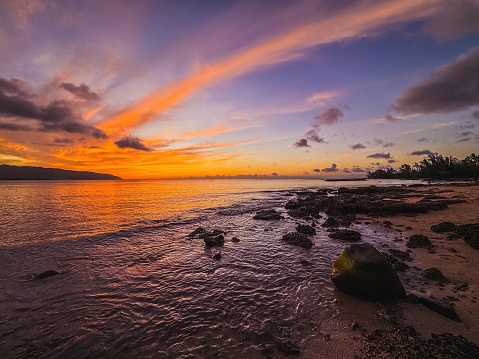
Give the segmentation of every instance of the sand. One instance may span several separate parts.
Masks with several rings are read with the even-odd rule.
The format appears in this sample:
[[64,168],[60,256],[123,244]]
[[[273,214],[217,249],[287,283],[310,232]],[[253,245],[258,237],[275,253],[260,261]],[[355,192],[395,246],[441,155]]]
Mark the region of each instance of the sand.
[[[429,237],[435,247],[433,252],[420,248],[410,250],[413,261],[407,263],[412,267],[401,278],[407,292],[427,297],[431,296],[448,301],[453,305],[462,322],[455,322],[419,304],[402,302],[390,303],[366,302],[348,296],[336,290],[335,313],[331,319],[321,322],[321,334],[308,339],[302,353],[301,358],[353,358],[363,351],[368,342],[366,335],[377,329],[386,329],[396,327],[412,326],[418,333],[421,338],[428,339],[432,333],[448,332],[457,335],[461,335],[479,346],[479,250],[474,249],[461,239],[451,240],[447,239],[447,234],[438,234],[431,231],[431,226],[447,220],[458,225],[463,224],[479,223],[479,185],[455,185],[436,185],[414,188],[424,193],[466,199],[467,203],[452,204],[446,209],[413,216],[397,215],[389,217],[373,218],[363,216],[360,221],[382,223],[389,220],[392,224],[391,230],[397,232],[390,239],[398,238],[402,240],[399,244],[401,250],[406,250],[406,238],[415,234],[423,234]],[[420,271],[432,267],[438,268],[450,282],[442,285],[422,279]],[[469,285],[465,289],[457,290],[459,284],[464,282]],[[354,330],[350,327],[354,321],[359,327]],[[418,200],[413,197],[410,201]]]

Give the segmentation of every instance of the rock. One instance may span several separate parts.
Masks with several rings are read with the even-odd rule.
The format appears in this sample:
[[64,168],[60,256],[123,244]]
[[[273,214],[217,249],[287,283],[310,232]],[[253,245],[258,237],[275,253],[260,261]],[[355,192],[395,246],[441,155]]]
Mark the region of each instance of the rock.
[[262,220],[278,220],[282,219],[282,217],[279,213],[272,209],[267,209],[269,210],[264,210],[257,212],[253,219]]
[[361,240],[361,234],[357,231],[345,229],[344,229],[333,232],[332,231],[329,235],[330,238],[342,240],[351,241],[357,241]]
[[445,221],[435,225],[431,226],[431,231],[437,233],[454,232],[456,228],[456,226],[454,223]]
[[209,233],[207,231],[206,229],[202,227],[198,227],[192,232],[188,235],[188,237],[193,238],[201,238]]
[[449,281],[444,277],[443,273],[438,269],[433,267],[431,268],[425,269],[422,273],[422,277],[426,279],[441,282],[445,282]]
[[405,292],[396,272],[386,259],[372,245],[365,243],[360,244],[353,244],[346,248],[340,255],[334,264],[331,277],[333,282],[338,289],[348,294],[361,299],[374,300],[391,300],[405,297]]
[[360,329],[360,325],[356,322],[355,321],[353,322],[352,323],[350,327],[352,331],[354,331],[358,329]]
[[418,299],[419,303],[436,312],[454,321],[461,322],[461,321],[454,309],[450,304],[444,302],[437,299],[433,297],[428,298],[424,297],[421,297]]
[[307,225],[303,225],[300,224],[296,227],[296,231],[303,234],[308,235],[315,235],[316,233],[316,229],[311,226]]
[[465,242],[475,249],[479,249],[479,223],[475,223],[477,224],[471,224],[461,225],[457,227],[456,232],[462,236]]
[[408,243],[407,241],[406,246],[409,248],[425,248],[429,249],[433,248],[433,246],[431,242],[428,238],[427,236],[420,234],[416,234],[408,238]]
[[220,234],[221,235],[213,236],[206,236],[204,239],[204,241],[207,247],[219,246],[223,246],[225,241],[224,236]]
[[392,266],[396,271],[401,272],[406,272],[404,271],[410,267],[405,263],[399,259],[389,253],[385,252],[381,252],[381,253]]
[[409,252],[408,254],[408,252],[395,249],[388,249],[388,252],[395,257],[404,261],[412,261],[412,259]]
[[232,242],[236,243],[240,241],[241,240],[237,237],[235,235],[232,239]]
[[216,260],[220,260],[222,256],[220,252],[217,252],[211,257]]
[[312,247],[314,244],[307,236],[301,233],[295,232],[290,232],[288,233],[282,237],[282,240],[286,241],[287,243],[303,247],[308,249]]
[[61,273],[55,270],[48,270],[43,272],[39,274],[37,274],[34,278],[37,280],[39,280],[54,276],[59,274]]
[[415,295],[410,293],[408,294],[407,294],[405,298],[405,302],[410,303],[417,304],[418,302],[418,297]]
[[320,226],[325,227],[339,227],[340,224],[339,223],[334,217],[328,217],[325,222]]

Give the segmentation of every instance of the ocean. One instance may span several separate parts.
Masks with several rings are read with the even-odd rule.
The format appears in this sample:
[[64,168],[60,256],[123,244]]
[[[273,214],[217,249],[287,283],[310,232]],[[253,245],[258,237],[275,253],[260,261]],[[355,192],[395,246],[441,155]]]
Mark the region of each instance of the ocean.
[[[394,185],[405,181],[326,182],[321,180],[261,179],[187,179],[146,181],[0,181],[0,357],[5,358],[253,358],[283,357],[292,353],[318,332],[317,323],[336,315],[334,287],[330,280],[332,263],[348,243],[330,239],[319,224],[327,217],[318,220],[317,234],[311,238],[315,244],[310,250],[289,245],[280,240],[284,234],[295,229],[298,223],[311,224],[287,215],[283,205],[299,191],[330,188],[333,195],[338,186]],[[199,226],[208,230],[219,229],[227,232],[225,246],[206,248],[202,239],[192,239],[187,236]],[[385,236],[397,235],[394,231],[375,225],[352,224],[352,229],[360,230],[364,241],[379,245]],[[258,210],[277,209],[285,218],[278,221],[263,221],[252,219]],[[36,280],[35,275],[53,269],[61,274]],[[221,255],[220,261],[211,258],[218,251]],[[238,243],[230,241],[234,236],[240,238]]]

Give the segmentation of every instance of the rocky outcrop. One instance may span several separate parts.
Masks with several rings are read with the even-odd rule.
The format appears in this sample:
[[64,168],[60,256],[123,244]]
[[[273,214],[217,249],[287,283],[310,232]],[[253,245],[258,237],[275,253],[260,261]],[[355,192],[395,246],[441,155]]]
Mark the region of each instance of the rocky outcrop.
[[445,221],[447,222],[442,222],[438,224],[431,226],[431,231],[438,233],[453,232],[455,231],[457,226],[454,223]]
[[422,277],[426,279],[438,282],[445,282],[449,281],[447,279],[440,270],[434,267],[426,269],[422,272]]
[[346,248],[340,255],[334,264],[331,278],[336,287],[343,292],[361,299],[372,300],[391,300],[405,297],[405,292],[396,272],[387,260],[372,245],[365,243],[360,244],[353,244]]
[[348,241],[360,241],[361,239],[361,235],[358,231],[345,229],[342,229],[329,233],[329,237],[333,239],[336,239]]
[[282,237],[282,240],[286,241],[287,243],[303,247],[308,249],[312,247],[314,244],[307,236],[301,233],[295,232],[290,232],[288,233]]
[[427,236],[420,234],[416,234],[408,238],[408,243],[407,241],[406,246],[409,248],[425,248],[429,249],[433,248],[433,246],[431,242],[428,238]]
[[207,247],[219,246],[223,246],[225,242],[224,236],[220,234],[221,235],[213,236],[208,236],[204,237],[204,241]]
[[432,297],[427,298],[425,297],[421,297],[418,299],[419,303],[436,312],[454,321],[461,322],[461,320],[451,305],[447,303]]
[[61,273],[55,270],[48,270],[36,275],[35,275],[34,279],[39,280],[54,276],[59,274]]
[[280,213],[273,209],[267,209],[269,210],[264,210],[257,212],[253,219],[260,220],[280,220],[283,218]]
[[303,234],[308,235],[315,235],[316,233],[316,229],[313,227],[309,225],[303,225],[299,224],[296,228],[296,231]]

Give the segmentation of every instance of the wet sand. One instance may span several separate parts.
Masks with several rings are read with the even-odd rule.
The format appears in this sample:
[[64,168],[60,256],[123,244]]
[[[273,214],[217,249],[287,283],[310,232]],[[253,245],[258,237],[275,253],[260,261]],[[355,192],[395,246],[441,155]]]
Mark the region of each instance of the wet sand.
[[[479,186],[458,184],[417,187],[413,190],[426,195],[438,195],[449,198],[465,198],[467,203],[452,204],[443,210],[414,215],[396,215],[385,217],[358,216],[358,220],[364,223],[378,223],[391,222],[391,236],[384,242],[396,240],[403,250],[407,250],[406,244],[407,238],[415,234],[425,234],[435,246],[433,252],[423,248],[415,248],[410,251],[413,261],[407,264],[411,267],[403,274],[399,274],[407,293],[425,297],[432,296],[439,299],[443,299],[453,305],[462,322],[455,322],[419,304],[402,302],[390,303],[366,302],[350,297],[336,290],[335,315],[329,320],[321,322],[321,334],[308,340],[301,357],[306,358],[342,358],[369,357],[364,352],[369,343],[368,334],[377,329],[390,329],[411,326],[417,331],[419,339],[429,339],[432,333],[450,333],[463,336],[473,343],[479,346],[479,276],[479,252],[459,238],[454,240],[447,239],[447,234],[438,234],[431,231],[431,226],[447,220],[458,225],[465,224],[479,223]],[[433,267],[438,268],[450,282],[441,284],[423,279],[420,274],[422,270]],[[465,288],[458,290],[458,285],[465,282],[469,285]],[[406,201],[416,202],[420,197],[413,196]],[[381,357],[395,357],[393,353]],[[358,323],[354,330],[352,323]]]

